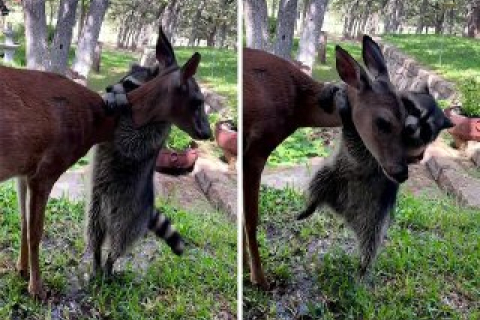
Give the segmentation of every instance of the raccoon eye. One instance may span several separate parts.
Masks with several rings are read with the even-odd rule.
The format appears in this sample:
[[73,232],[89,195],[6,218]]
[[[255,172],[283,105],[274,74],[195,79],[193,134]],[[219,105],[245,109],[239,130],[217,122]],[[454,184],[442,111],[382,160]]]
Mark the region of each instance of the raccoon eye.
[[392,129],[392,127],[390,123],[386,120],[383,118],[376,118],[375,123],[375,124],[379,131],[383,132],[384,133],[391,133]]

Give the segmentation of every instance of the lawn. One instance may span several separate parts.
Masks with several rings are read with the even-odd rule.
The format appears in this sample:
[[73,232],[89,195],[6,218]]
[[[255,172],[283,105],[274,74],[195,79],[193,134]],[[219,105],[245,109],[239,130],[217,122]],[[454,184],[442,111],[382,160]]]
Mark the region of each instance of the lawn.
[[[326,156],[330,153],[331,148],[324,144],[323,140],[318,138],[318,129],[306,128],[299,129],[282,143],[271,155],[267,163],[272,166],[288,166],[300,163],[304,163],[308,158]],[[317,61],[314,66],[313,73],[313,78],[319,81],[325,82],[340,81],[335,66],[335,42],[330,41],[327,46],[327,64],[322,64]],[[359,44],[350,42],[343,42],[338,44],[351,53],[354,58],[361,60],[361,48]],[[295,41],[294,52],[299,42]]]
[[410,55],[425,66],[430,68],[447,79],[459,84],[464,79],[468,77],[474,77],[480,80],[480,42],[476,39],[449,36],[429,35],[385,35],[383,38],[385,42],[393,44],[405,53]]
[[477,211],[459,207],[447,197],[436,199],[411,196],[408,192],[402,190],[395,214],[395,219],[389,230],[387,239],[368,278],[363,282],[359,280],[356,272],[358,265],[353,236],[341,221],[325,210],[316,214],[307,222],[295,222],[294,217],[304,206],[304,197],[289,189],[278,190],[262,187],[260,204],[261,220],[259,236],[261,245],[261,255],[270,282],[274,283],[274,290],[266,293],[253,288],[245,277],[244,286],[244,314],[246,319],[301,319],[406,319],[480,319],[480,299],[480,222]]
[[74,203],[63,200],[50,200],[46,214],[45,232],[41,253],[41,267],[44,281],[52,292],[52,296],[48,303],[38,303],[31,299],[26,292],[27,283],[15,273],[14,266],[19,248],[20,224],[15,192],[11,183],[0,184],[0,319],[181,319],[212,319],[221,313],[236,314],[236,229],[224,214],[215,212],[204,214],[183,211],[159,200],[158,205],[173,221],[188,243],[187,249],[182,257],[175,256],[165,244],[151,235],[136,246],[133,254],[122,266],[122,271],[109,283],[99,280],[91,282],[84,279],[89,270],[89,259],[84,259],[83,223],[84,202]]

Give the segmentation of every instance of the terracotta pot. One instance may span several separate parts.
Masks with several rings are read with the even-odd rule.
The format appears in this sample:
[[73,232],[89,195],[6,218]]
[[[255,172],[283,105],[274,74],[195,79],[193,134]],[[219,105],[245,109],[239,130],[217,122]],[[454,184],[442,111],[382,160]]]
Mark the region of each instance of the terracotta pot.
[[178,151],[167,149],[162,149],[159,153],[156,162],[156,171],[158,172],[170,174],[180,174],[190,172],[193,170],[195,163],[198,158],[198,153],[196,149],[187,149],[183,151]]
[[230,119],[225,121],[220,121],[216,123],[215,128],[215,137],[218,145],[223,151],[225,157],[228,163],[232,158],[236,158],[237,154],[237,133],[233,123]]
[[461,115],[459,111],[461,109],[458,107],[451,107],[444,110],[445,115],[450,119],[455,126],[447,131],[453,136],[458,139],[466,141],[480,141],[480,118],[476,117],[471,118]]

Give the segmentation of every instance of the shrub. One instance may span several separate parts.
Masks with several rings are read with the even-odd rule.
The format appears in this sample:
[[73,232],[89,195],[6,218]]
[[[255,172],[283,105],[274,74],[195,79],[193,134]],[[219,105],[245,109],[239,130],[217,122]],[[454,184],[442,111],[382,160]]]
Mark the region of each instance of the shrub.
[[480,116],[480,82],[474,78],[466,78],[460,85],[462,105],[463,114],[468,117],[476,117]]

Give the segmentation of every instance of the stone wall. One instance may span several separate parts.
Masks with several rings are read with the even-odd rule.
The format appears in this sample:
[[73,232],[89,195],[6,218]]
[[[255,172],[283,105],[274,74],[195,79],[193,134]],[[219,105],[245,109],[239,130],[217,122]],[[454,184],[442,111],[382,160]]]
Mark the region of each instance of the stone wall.
[[458,100],[458,95],[453,84],[447,81],[431,71],[426,69],[413,59],[400,51],[400,50],[389,44],[379,43],[381,47],[386,60],[390,75],[391,80],[399,90],[414,90],[422,83],[427,82],[429,86],[429,90],[436,99],[448,99],[454,101]]

